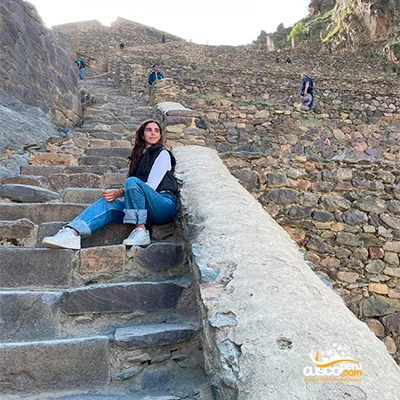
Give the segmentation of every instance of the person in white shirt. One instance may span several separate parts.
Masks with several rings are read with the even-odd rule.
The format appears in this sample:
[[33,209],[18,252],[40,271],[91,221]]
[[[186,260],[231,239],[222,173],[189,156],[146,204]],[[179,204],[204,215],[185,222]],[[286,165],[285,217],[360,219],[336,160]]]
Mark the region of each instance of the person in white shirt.
[[177,186],[174,177],[175,159],[171,152],[164,148],[162,130],[160,125],[157,121],[145,120],[137,130],[135,142],[130,158],[128,176],[125,183],[124,188],[105,190],[102,194],[102,198],[87,208],[77,217],[69,223],[54,236],[44,238],[42,242],[47,247],[81,249],[81,237],[87,237],[92,233],[111,222],[120,222],[137,225],[129,237],[122,242],[127,246],[142,245],[150,245],[150,236],[148,231],[145,227],[147,223],[156,224],[164,224],[172,220],[177,212],[176,203]]

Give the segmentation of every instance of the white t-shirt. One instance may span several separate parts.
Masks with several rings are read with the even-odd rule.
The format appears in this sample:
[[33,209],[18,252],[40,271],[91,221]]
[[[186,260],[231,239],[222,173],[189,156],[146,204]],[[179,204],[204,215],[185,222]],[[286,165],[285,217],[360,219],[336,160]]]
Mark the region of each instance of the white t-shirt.
[[154,162],[149,174],[146,184],[155,190],[156,190],[166,173],[172,169],[171,160],[171,156],[167,150],[162,150]]

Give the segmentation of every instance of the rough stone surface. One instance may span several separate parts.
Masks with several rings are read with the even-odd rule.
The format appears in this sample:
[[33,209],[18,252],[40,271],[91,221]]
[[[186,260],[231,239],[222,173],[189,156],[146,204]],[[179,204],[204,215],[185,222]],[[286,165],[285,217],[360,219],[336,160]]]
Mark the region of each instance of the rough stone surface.
[[81,338],[10,344],[0,344],[0,393],[7,394],[24,393],[32,395],[41,391],[59,390],[72,388],[77,389],[88,389],[106,386],[109,382],[109,374],[108,337],[95,336],[90,338],[82,339]]
[[68,188],[101,188],[103,184],[103,180],[102,177],[96,174],[88,173],[77,173],[75,174],[51,174],[48,178],[49,183],[51,187],[57,190]]
[[[2,34],[0,38],[0,48],[2,79],[0,79],[0,87],[8,93],[29,105],[33,115],[38,114],[39,108],[45,113],[47,117],[60,126],[72,126],[81,123],[82,114],[76,76],[71,60],[73,60],[72,50],[67,43],[56,35],[53,31],[45,27],[42,20],[34,7],[28,3],[20,0],[3,0],[0,15],[2,22]],[[31,144],[26,138],[36,138],[33,143],[40,143],[42,138],[46,136],[46,129],[40,130],[44,127],[39,119],[35,125],[34,119],[27,118],[25,122],[30,120],[31,130],[26,132],[25,138],[19,142],[19,146]],[[0,104],[6,104],[2,99]],[[45,124],[48,130],[49,124]],[[38,107],[35,111],[34,107]]]
[[0,221],[0,246],[9,247],[15,246],[32,247],[36,246],[37,230],[37,226],[27,219],[22,219],[11,221]]
[[80,262],[78,270],[80,274],[114,273],[123,271],[125,266],[126,250],[124,245],[118,245],[114,246],[93,247],[88,249],[82,249],[80,252]]
[[183,290],[183,287],[171,282],[153,283],[139,282],[135,283],[111,284],[97,285],[68,291],[63,294],[62,301],[62,311],[67,314],[103,313],[114,312],[130,312],[138,310],[150,311],[168,309],[174,309],[177,305],[180,296]]
[[74,250],[58,249],[57,250],[43,249],[1,248],[0,251],[0,287],[4,288],[33,287],[38,287],[42,288],[51,287],[67,287],[71,284],[72,272],[74,269]]
[[14,292],[0,291],[0,312],[1,316],[0,329],[0,341],[5,342],[11,341],[13,342],[27,340],[40,340],[54,338],[58,332],[56,313],[59,305],[59,294],[50,292],[43,292],[39,293],[31,292]]
[[91,204],[103,197],[102,196],[103,189],[80,189],[68,188],[63,191],[62,200],[66,203]]
[[14,202],[25,203],[42,203],[47,202],[53,200],[57,200],[61,197],[59,193],[35,186],[15,184],[8,184],[4,185],[0,185],[0,198],[8,199]]
[[44,222],[57,221],[63,221],[68,222],[74,219],[86,206],[79,204],[22,204],[0,203],[0,214],[3,220],[15,220],[25,218],[37,224]]
[[165,271],[171,268],[173,268],[182,264],[184,260],[184,255],[185,255],[183,246],[181,244],[173,243],[154,243],[143,249],[139,250],[137,254],[137,258],[140,264],[152,270],[157,271]]
[[[381,343],[363,322],[358,321],[334,292],[323,284],[305,263],[296,246],[281,227],[277,225],[244,188],[240,187],[221,163],[214,151],[204,148],[187,146],[174,148],[179,173],[183,179],[182,194],[183,207],[190,214],[190,221],[202,224],[196,239],[200,246],[201,259],[208,264],[221,266],[221,273],[215,284],[204,284],[199,287],[204,307],[202,316],[205,329],[205,358],[209,365],[209,370],[220,393],[226,397],[236,394],[239,398],[246,397],[250,393],[253,398],[289,398],[296,397],[300,399],[321,398],[344,398],[350,389],[354,397],[380,397],[383,392],[389,397],[396,397],[400,389],[398,368]],[[303,366],[312,366],[308,355],[317,348],[331,350],[332,343],[342,343],[349,347],[352,356],[363,365],[363,375],[373,374],[377,379],[341,385],[304,384]],[[209,327],[210,307],[213,314],[231,312],[236,316],[238,323],[235,327],[225,327],[223,333]],[[395,304],[387,305],[387,309],[395,309]],[[246,214],[240,214],[246,203]],[[308,333],[311,325],[313,333],[311,338]]]
[[154,346],[163,346],[190,340],[196,331],[191,326],[170,324],[163,324],[141,325],[117,329],[115,333],[115,342],[118,347],[133,349],[136,348],[144,348]]
[[57,132],[49,122],[44,114],[40,109],[24,104],[0,88],[0,124],[2,128],[3,137],[0,143],[0,155],[6,155],[6,149],[12,149],[21,153],[26,147],[33,146],[41,146],[45,145],[47,137],[56,136]]

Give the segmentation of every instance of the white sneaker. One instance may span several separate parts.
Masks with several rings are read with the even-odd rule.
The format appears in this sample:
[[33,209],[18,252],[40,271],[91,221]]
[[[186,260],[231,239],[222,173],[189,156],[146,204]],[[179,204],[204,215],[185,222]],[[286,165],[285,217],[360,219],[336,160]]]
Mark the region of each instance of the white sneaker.
[[42,244],[48,247],[59,248],[63,248],[77,250],[81,249],[81,237],[73,228],[65,227],[60,230],[55,236],[46,237],[42,240]]
[[149,231],[144,228],[135,228],[131,233],[128,238],[123,241],[123,244],[127,246],[137,246],[148,245],[151,243],[150,238]]

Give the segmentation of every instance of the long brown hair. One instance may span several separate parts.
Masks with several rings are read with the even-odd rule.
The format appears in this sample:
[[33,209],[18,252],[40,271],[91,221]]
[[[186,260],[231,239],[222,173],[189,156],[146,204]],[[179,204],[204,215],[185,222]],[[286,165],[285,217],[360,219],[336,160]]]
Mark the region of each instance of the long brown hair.
[[[135,143],[129,158],[130,160],[128,170],[128,177],[134,176],[135,172],[136,172],[139,161],[143,156],[143,164],[145,169],[148,163],[148,158],[151,151],[155,148],[163,147],[163,135],[161,126],[158,121],[152,120],[144,120],[136,131]],[[155,144],[151,146],[146,149],[146,145],[144,137],[144,133],[145,129],[149,123],[155,123],[158,127],[160,131],[161,136],[159,141]]]

